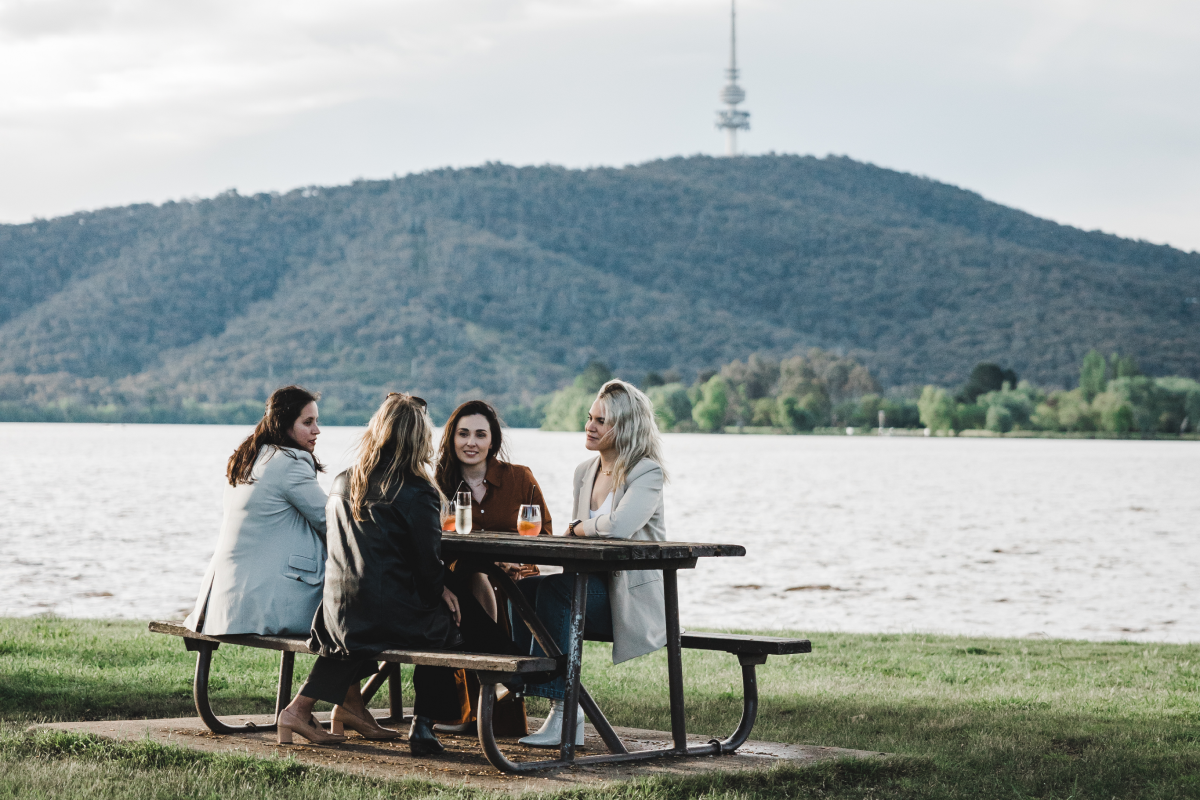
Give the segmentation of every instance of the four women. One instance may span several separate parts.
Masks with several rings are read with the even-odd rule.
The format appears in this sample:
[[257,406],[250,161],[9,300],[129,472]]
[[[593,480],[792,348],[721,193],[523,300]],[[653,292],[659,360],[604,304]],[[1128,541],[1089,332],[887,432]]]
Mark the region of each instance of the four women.
[[[386,649],[446,649],[496,653],[542,653],[522,623],[507,631],[481,564],[460,562],[447,569],[441,561],[441,505],[446,496],[469,489],[478,528],[514,531],[519,505],[540,505],[545,536],[552,521],[530,469],[504,461],[500,421],[490,405],[476,400],[458,407],[447,423],[435,472],[431,426],[423,399],[393,392],[370,420],[353,467],[337,476],[322,517],[315,512],[325,498],[314,478],[322,468],[313,455],[317,433],[316,396],[290,386],[273,394],[263,419],[230,460],[225,524],[188,627],[209,633],[310,633],[309,647],[320,653],[306,683],[278,718],[279,742],[290,742],[295,733],[314,743],[341,742],[348,726],[368,738],[393,738],[399,733],[379,726],[363,703],[359,683],[377,670],[374,656]],[[602,387],[589,413],[584,446],[598,454],[574,471],[574,518],[566,535],[664,540],[662,446],[648,398],[629,383],[611,381]],[[589,581],[584,637],[613,641],[614,664],[651,652],[666,644],[661,572],[625,571]],[[432,729],[435,721],[467,722],[472,715],[451,669],[419,666],[414,668],[415,708],[408,743],[414,754],[436,754],[443,750]],[[519,564],[503,564],[510,576],[525,577],[519,584],[558,643],[565,650],[569,607],[569,575],[541,576]],[[564,685],[561,677],[526,691],[552,700],[551,714],[539,732],[521,741],[536,746],[558,746],[562,733]],[[328,734],[311,714],[317,699],[335,705]],[[262,576],[284,563],[278,586]],[[579,713],[575,740],[582,745],[583,714]]]

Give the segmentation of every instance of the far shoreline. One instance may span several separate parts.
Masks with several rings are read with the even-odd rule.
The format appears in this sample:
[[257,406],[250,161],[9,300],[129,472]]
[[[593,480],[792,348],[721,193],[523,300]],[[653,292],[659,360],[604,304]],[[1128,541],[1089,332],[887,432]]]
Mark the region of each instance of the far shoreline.
[[[712,436],[716,435],[865,437],[1009,439],[1200,441],[1200,431],[1179,434],[1158,432],[1053,431],[1015,430],[1004,433],[980,429],[930,431],[920,428],[830,427],[816,428],[810,431],[790,431],[777,427],[755,426],[726,426],[722,432],[679,431],[663,433],[667,436]],[[175,426],[221,426],[252,427],[258,420],[228,419],[200,419],[190,420],[142,418],[122,419],[84,418],[80,419],[12,418],[0,418],[0,425],[36,424],[41,425]],[[344,419],[336,414],[331,420],[322,420],[323,427],[365,428],[366,419]],[[517,426],[504,426],[509,429],[557,433],[578,431],[544,430],[540,428]]]

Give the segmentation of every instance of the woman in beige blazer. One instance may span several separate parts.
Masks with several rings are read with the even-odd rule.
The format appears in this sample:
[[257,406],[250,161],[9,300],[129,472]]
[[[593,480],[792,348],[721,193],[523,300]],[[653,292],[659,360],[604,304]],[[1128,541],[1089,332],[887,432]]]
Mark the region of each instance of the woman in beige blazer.
[[[633,385],[614,379],[601,388],[590,410],[585,431],[585,447],[599,454],[576,467],[573,483],[573,520],[566,535],[589,537],[665,541],[663,486],[666,479],[661,443],[650,400]],[[660,570],[623,570],[607,576],[591,575],[588,584],[584,638],[613,642],[614,665],[652,652],[666,645],[665,609],[662,576]],[[562,650],[566,651],[572,575],[563,574],[528,578],[518,583]],[[527,687],[526,694],[551,698],[551,710],[541,730],[520,740],[524,745],[557,747],[561,741],[565,686],[561,677],[550,682]],[[543,654],[524,626],[517,626],[518,641],[529,646],[531,654]],[[577,714],[576,744],[583,744],[583,712]]]

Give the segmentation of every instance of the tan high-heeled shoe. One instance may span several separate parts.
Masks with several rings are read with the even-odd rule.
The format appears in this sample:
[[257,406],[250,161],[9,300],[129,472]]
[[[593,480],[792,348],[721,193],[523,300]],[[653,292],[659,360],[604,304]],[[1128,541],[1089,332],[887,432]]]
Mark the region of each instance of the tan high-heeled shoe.
[[341,734],[347,728],[357,731],[363,738],[377,740],[391,739],[400,736],[400,731],[382,727],[375,720],[368,710],[369,719],[365,719],[351,712],[340,704],[334,707],[330,720],[330,728],[333,733]]
[[338,732],[328,733],[316,723],[315,718],[311,717],[301,722],[285,722],[283,718],[284,711],[277,717],[277,743],[282,744],[293,744],[293,734],[298,734],[312,744],[334,744],[346,741],[346,737]]

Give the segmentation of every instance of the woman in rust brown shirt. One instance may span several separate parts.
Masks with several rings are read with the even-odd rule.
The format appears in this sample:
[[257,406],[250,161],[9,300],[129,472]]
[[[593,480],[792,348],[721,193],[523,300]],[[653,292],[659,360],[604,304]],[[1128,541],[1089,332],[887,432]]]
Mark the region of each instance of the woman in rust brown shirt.
[[[530,468],[507,462],[499,416],[491,405],[481,400],[473,400],[462,404],[452,413],[444,429],[436,470],[436,480],[444,495],[452,500],[458,492],[471,491],[473,529],[517,533],[518,508],[524,504],[538,505],[541,510],[542,525],[540,535],[552,535],[552,520],[540,488]],[[461,560],[450,566],[451,570],[446,576],[446,585],[455,593],[470,592],[493,619],[506,623],[505,615],[499,614],[495,591],[480,565]],[[503,703],[497,707],[496,731],[498,735],[524,735],[524,711],[522,702],[518,709],[506,714],[502,710]],[[465,673],[461,676],[463,683],[463,718],[458,721],[460,727],[469,726],[475,715],[471,706],[477,695],[477,687],[472,687]],[[538,573],[534,565],[504,564],[505,569],[515,580]],[[512,728],[511,732],[501,733],[502,728]],[[504,725],[505,718],[511,719],[511,725]]]

